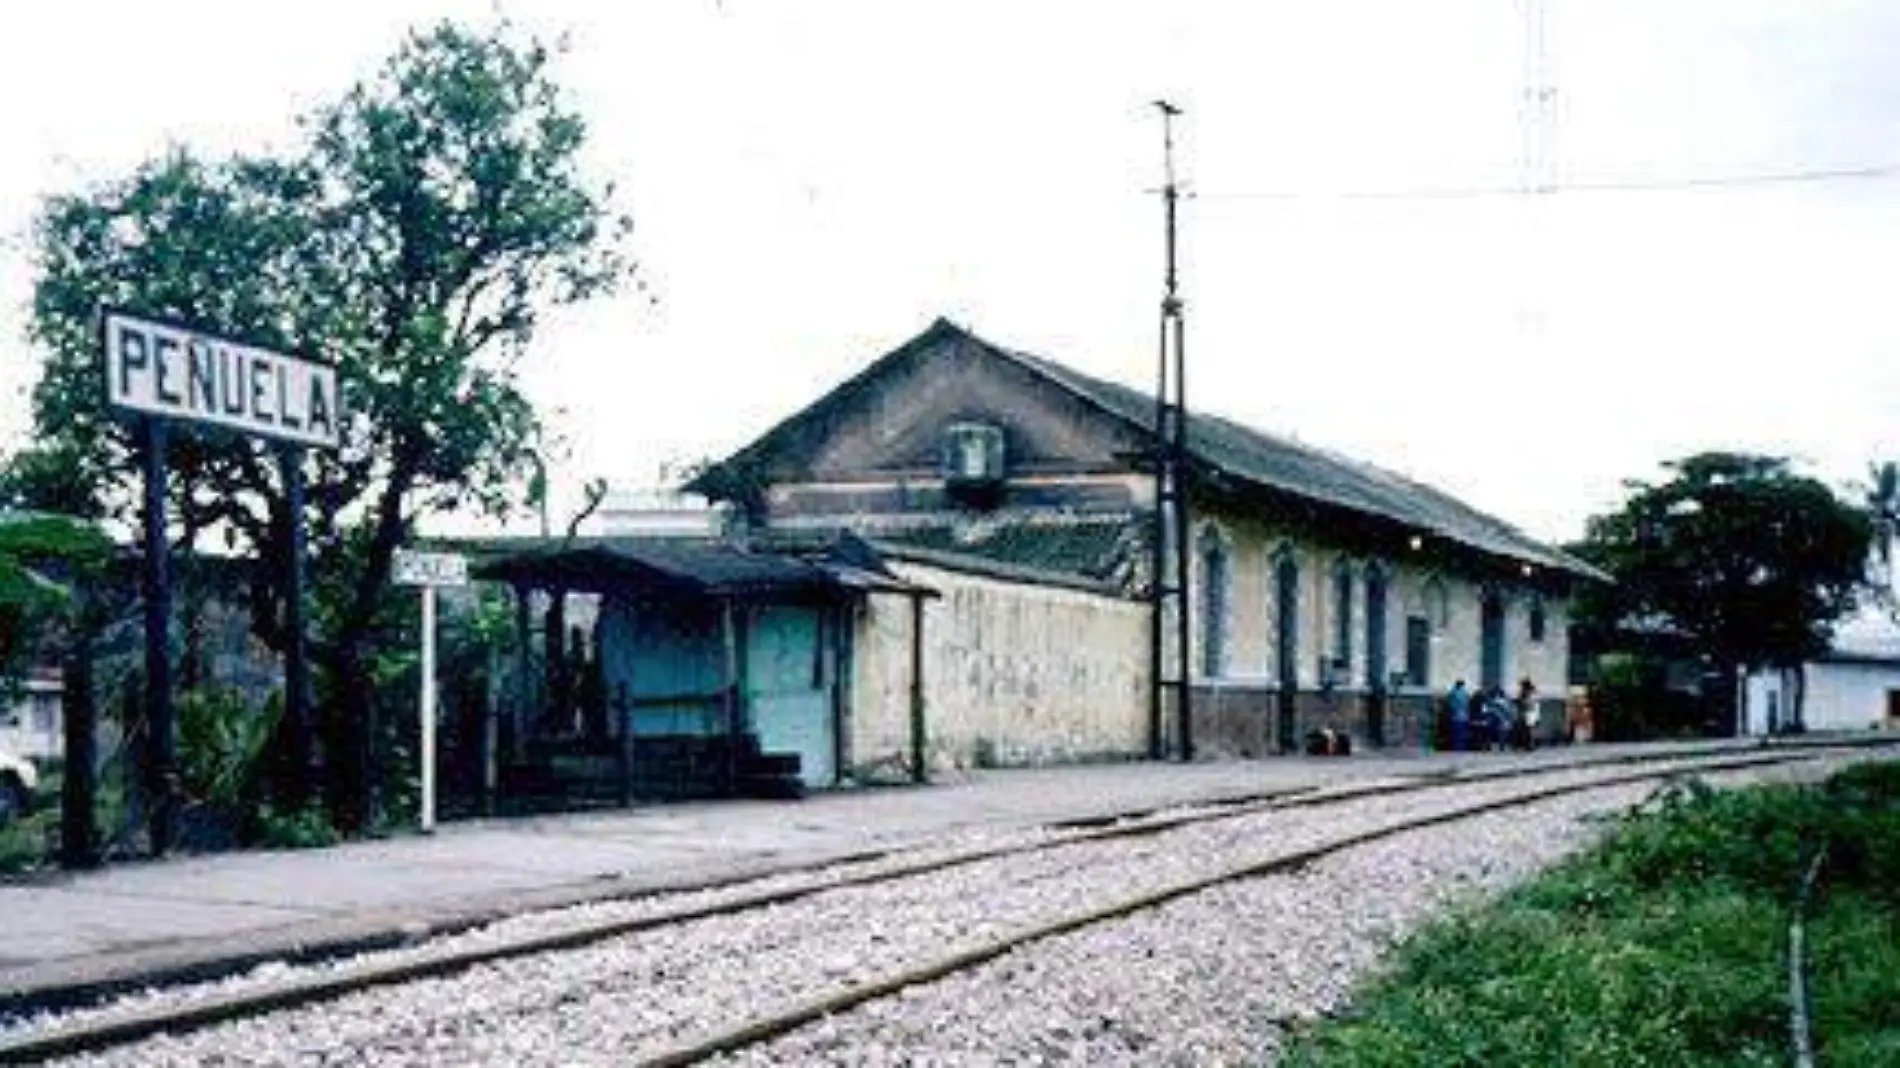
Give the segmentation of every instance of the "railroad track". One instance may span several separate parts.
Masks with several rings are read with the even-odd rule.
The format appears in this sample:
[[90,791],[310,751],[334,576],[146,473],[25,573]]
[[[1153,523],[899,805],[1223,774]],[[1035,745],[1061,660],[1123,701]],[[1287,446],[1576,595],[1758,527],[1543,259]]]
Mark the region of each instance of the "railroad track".
[[374,957],[337,969],[293,973],[271,981],[196,996],[82,1013],[47,1026],[0,1036],[0,1060],[15,1062],[106,1050],[163,1032],[174,1034],[473,968],[477,965],[579,948],[638,933],[791,904],[815,895],[920,879],[953,869],[1162,835],[1292,811],[1319,809],[1450,789],[1496,786],[1519,780],[1567,776],[1579,781],[1514,789],[1283,852],[1178,879],[1164,879],[1104,904],[1061,910],[963,948],[718,1028],[696,1031],[638,1062],[657,1065],[685,1064],[739,1049],[900,990],[975,967],[1025,945],[1112,920],[1227,883],[1296,869],[1328,855],[1377,840],[1546,798],[1684,774],[1747,768],[1810,759],[1831,749],[1806,747],[1704,757],[1681,754],[1633,754],[1602,761],[1520,766],[1452,777],[1390,781],[1338,789],[1233,798],[1200,809],[1136,814],[1118,822],[1069,828],[1046,839],[970,850],[913,862],[869,862],[792,875],[794,882],[755,891],[740,889],[717,901],[602,920],[482,945],[448,943]]

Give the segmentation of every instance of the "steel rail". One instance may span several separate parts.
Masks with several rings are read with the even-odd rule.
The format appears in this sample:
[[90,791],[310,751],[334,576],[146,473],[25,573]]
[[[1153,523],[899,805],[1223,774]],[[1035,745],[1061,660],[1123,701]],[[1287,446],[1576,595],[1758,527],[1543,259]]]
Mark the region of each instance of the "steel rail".
[[[854,875],[743,894],[727,900],[639,916],[603,920],[481,945],[418,946],[394,960],[373,960],[336,970],[293,975],[267,984],[215,992],[181,1003],[163,1003],[90,1013],[40,1029],[0,1035],[0,1065],[101,1051],[162,1033],[178,1033],[420,979],[448,975],[486,963],[577,948],[628,934],[782,904],[829,891],[891,882],[994,859],[1113,839],[1157,835],[1189,825],[1235,819],[1275,811],[1317,807],[1447,788],[1628,765],[1711,760],[1691,767],[1639,773],[1556,790],[1560,793],[1705,770],[1800,761],[1838,747],[1810,744],[1799,746],[1761,746],[1734,757],[1735,748],[1621,754],[1596,760],[1514,765],[1477,774],[1439,773],[1337,789],[1299,788],[1201,801],[1208,810],[1182,812],[1153,818],[1153,808],[1125,814],[1130,821],[1031,842],[986,847]],[[839,865],[836,859],[667,893],[701,892],[765,878],[821,872]],[[642,894],[628,900],[660,896]]]
[[[78,981],[0,987],[0,1021],[32,1014],[89,1009],[126,995],[221,981],[266,964],[309,966],[370,954],[408,950],[523,915],[602,903],[638,901],[724,890],[767,879],[806,875],[885,860],[901,847],[826,854],[798,863],[753,865],[712,877],[658,885],[649,882],[631,886],[611,880],[570,887],[569,893],[520,907],[479,906],[451,915],[412,919],[382,930],[310,937],[206,958],[189,954],[115,974]],[[1578,769],[1722,755],[1739,751],[1734,746],[1702,746],[1659,752],[1631,752],[1551,764],[1523,764],[1478,772],[1445,767],[1336,790],[1308,787],[1240,792],[1100,815],[1046,820],[1040,826],[1052,829],[1088,829],[1095,835],[967,851],[936,863],[942,866],[973,863],[1014,852],[1060,847],[1071,842],[1156,833],[1190,822],[1249,815],[1271,806],[1293,807],[1433,788],[1445,782],[1477,782]],[[1891,744],[1886,739],[1838,740],[1761,741],[1756,749]],[[856,883],[834,881],[790,892],[795,896]],[[598,934],[604,938],[641,929],[605,927]],[[1155,816],[1174,809],[1206,809],[1184,816]],[[893,872],[892,877],[921,873],[924,869],[907,867]],[[540,947],[525,943],[519,953],[538,952]],[[683,921],[700,917],[684,911],[675,918]]]
[[1690,769],[1637,771],[1585,783],[1539,788],[1393,824],[1268,859],[1245,863],[1211,875],[1196,877],[1113,904],[1050,921],[925,964],[816,997],[781,1012],[753,1019],[721,1032],[701,1035],[632,1062],[640,1068],[677,1068],[743,1050],[816,1021],[916,986],[969,970],[1028,945],[1130,915],[1232,882],[1295,871],[1339,852],[1397,836],[1548,799],[1687,774],[1739,769],[1815,759],[1815,754],[1774,754],[1714,760]]

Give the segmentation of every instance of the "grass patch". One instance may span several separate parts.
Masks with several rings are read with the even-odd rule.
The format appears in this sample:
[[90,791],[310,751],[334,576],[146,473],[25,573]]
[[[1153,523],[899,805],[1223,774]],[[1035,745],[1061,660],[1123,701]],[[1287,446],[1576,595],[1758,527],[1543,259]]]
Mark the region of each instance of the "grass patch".
[[1900,762],[1857,765],[1819,787],[1716,791],[1695,783],[1669,788],[1617,823],[1604,843],[1486,907],[1433,924],[1400,947],[1388,972],[1359,993],[1348,1013],[1296,1036],[1287,1062],[1305,1066],[1663,1066],[1682,1068],[1787,1064],[1789,1054],[1785,948],[1790,902],[1813,850],[1825,845],[1829,858],[1808,923],[1817,1055],[1827,1065],[1900,1065]]

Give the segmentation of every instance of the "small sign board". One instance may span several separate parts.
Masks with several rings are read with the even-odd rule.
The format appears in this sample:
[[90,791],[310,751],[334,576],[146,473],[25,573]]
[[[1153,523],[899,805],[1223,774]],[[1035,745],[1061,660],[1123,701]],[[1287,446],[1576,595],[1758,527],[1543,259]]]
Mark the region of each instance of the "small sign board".
[[178,420],[212,424],[292,443],[336,447],[342,412],[334,366],[241,343],[187,327],[109,310],[103,317],[103,338],[109,402],[115,407]]
[[434,587],[467,585],[468,580],[468,561],[464,555],[453,553],[399,550],[394,553],[392,564],[392,580],[399,585]]

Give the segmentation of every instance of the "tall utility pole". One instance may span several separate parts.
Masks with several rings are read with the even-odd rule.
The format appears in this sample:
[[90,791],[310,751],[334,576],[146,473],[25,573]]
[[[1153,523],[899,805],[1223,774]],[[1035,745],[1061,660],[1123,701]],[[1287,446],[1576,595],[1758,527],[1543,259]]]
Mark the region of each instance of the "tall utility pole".
[[1556,189],[1556,168],[1557,96],[1549,50],[1546,0],[1520,0],[1523,39],[1519,113],[1520,131],[1518,187],[1522,194],[1551,193]]
[[1517,0],[1522,40],[1518,112],[1518,153],[1516,186],[1519,214],[1517,239],[1524,249],[1516,274],[1517,295],[1516,322],[1525,359],[1539,361],[1549,358],[1541,351],[1547,342],[1548,268],[1550,254],[1550,197],[1558,188],[1557,152],[1558,98],[1548,38],[1548,0]]
[[[1180,195],[1174,167],[1173,121],[1182,111],[1166,100],[1154,101],[1162,117],[1164,144],[1165,275],[1160,321],[1154,443],[1155,501],[1153,520],[1153,544],[1151,644],[1150,756],[1159,759],[1166,754],[1163,734],[1165,691],[1173,689],[1178,728],[1179,754],[1184,761],[1193,758],[1190,675],[1189,561],[1188,556],[1189,505],[1186,483],[1186,434],[1187,416],[1184,371],[1184,306],[1179,294],[1177,266],[1177,212]],[[1173,621],[1173,657],[1167,649],[1170,613]]]

